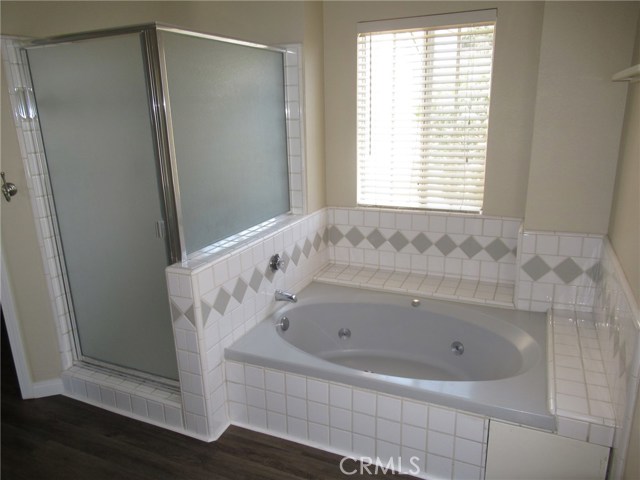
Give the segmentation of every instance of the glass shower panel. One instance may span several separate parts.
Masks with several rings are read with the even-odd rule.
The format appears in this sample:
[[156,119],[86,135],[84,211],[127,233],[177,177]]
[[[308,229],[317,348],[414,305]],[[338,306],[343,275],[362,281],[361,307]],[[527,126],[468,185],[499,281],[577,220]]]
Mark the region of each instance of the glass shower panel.
[[166,80],[168,87],[181,205],[183,231],[187,254],[191,253],[233,234],[289,211],[289,196],[284,85],[283,52],[172,32],[159,31],[165,52]]
[[172,379],[178,379],[177,367],[164,270],[168,263],[167,244],[156,232],[156,222],[164,220],[148,97],[141,34],[132,33],[31,48],[27,51],[44,143],[81,352],[87,360],[96,360]]

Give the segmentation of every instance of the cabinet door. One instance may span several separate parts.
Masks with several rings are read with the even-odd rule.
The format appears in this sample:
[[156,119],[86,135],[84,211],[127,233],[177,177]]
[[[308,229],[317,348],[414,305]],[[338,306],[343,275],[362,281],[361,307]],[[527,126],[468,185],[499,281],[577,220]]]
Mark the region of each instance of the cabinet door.
[[609,448],[563,437],[553,434],[498,422],[491,421],[490,425],[486,473],[486,480],[571,480],[605,479],[609,453]]

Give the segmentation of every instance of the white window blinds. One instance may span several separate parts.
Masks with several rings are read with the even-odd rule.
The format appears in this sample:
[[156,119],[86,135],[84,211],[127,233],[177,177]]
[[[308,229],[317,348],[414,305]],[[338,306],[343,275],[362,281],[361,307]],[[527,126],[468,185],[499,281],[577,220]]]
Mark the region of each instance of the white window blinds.
[[359,24],[358,45],[357,129],[358,139],[358,204],[365,205],[477,212],[482,210],[495,20],[495,11],[491,10]]

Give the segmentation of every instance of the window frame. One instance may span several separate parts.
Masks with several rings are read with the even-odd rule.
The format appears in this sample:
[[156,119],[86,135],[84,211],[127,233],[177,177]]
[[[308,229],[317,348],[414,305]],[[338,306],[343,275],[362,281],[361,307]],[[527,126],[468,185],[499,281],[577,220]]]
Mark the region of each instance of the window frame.
[[[427,210],[443,212],[450,211],[465,213],[481,213],[485,196],[484,187],[486,170],[491,92],[491,85],[494,72],[495,33],[497,20],[497,9],[474,11],[358,23],[357,84],[357,206]],[[450,160],[454,157],[441,155],[445,163],[450,163],[455,173],[439,173],[432,175],[424,172],[437,163],[427,159],[434,152],[423,148],[427,135],[423,132],[417,133],[413,143],[420,144],[420,154],[413,153],[414,160],[404,159],[398,154],[389,154],[387,158],[379,155],[378,163],[395,162],[392,168],[386,166],[387,176],[403,168],[410,171],[418,169],[423,172],[416,176],[410,172],[403,180],[405,185],[422,184],[420,188],[401,186],[388,194],[380,194],[383,183],[394,184],[385,180],[366,178],[367,161],[372,161],[368,153],[375,141],[366,137],[366,129],[371,127],[372,121],[364,116],[370,113],[372,102],[362,98],[367,87],[363,87],[363,81],[370,83],[372,76],[363,63],[363,37],[392,33],[417,31],[428,32],[465,28],[480,25],[491,25],[489,54],[483,58],[488,58],[488,77],[483,80],[486,87],[486,99],[482,104],[484,119],[482,125],[481,157],[470,163],[466,159],[464,164]],[[429,201],[430,196],[428,192],[431,187],[424,185],[435,180],[443,180],[443,195],[437,202]],[[474,194],[455,194],[457,180],[453,177],[461,177],[458,184],[467,189],[470,183],[469,178],[473,178]],[[423,81],[421,88],[431,88],[436,74]],[[398,200],[399,195],[413,195],[414,201]],[[471,95],[467,93],[459,97],[455,94],[448,98],[471,99]],[[464,83],[456,72],[453,83],[457,85]],[[464,141],[465,154],[472,150],[467,145],[475,143]],[[456,36],[458,43],[463,35],[460,31],[449,36]],[[422,90],[423,96],[432,94],[435,90]],[[445,146],[455,145],[452,140],[445,140]],[[424,40],[425,52],[429,45],[430,40]],[[422,53],[424,59],[423,64],[427,64],[427,53]],[[420,106],[429,106],[428,101],[423,101]],[[430,33],[420,33],[426,39]],[[473,77],[467,84],[478,81]],[[380,201],[381,196],[392,200]],[[393,118],[388,124],[395,126]],[[448,197],[455,197],[453,201],[447,201]],[[369,122],[367,127],[362,126],[363,122]],[[363,70],[369,76],[363,77]],[[462,50],[457,48],[458,56]],[[364,110],[363,101],[368,110]],[[371,193],[371,184],[375,192]],[[363,194],[365,188],[370,190]],[[383,166],[379,171],[385,171]]]

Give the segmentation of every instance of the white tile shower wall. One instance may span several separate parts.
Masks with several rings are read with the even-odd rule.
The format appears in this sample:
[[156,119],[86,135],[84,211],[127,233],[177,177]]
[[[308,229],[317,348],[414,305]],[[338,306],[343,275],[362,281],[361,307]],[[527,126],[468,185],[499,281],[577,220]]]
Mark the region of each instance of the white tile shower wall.
[[602,259],[595,295],[594,313],[596,320],[596,328],[604,365],[604,374],[601,379],[603,385],[607,385],[612,400],[616,423],[612,456],[610,479],[615,480],[622,478],[627,454],[636,454],[636,452],[627,452],[633,413],[637,400],[637,395],[640,378],[640,311],[615,254],[608,239],[605,238]]
[[[228,361],[225,365],[229,402],[229,414],[232,423],[345,455],[374,459],[378,458],[383,466],[392,465],[402,471],[425,478],[483,480],[484,474],[489,423],[486,418],[425,403],[317,379],[235,362]],[[344,467],[350,471],[354,470],[355,462],[345,462]]]
[[3,36],[1,40],[2,48],[2,58],[17,135],[25,173],[29,196],[36,225],[36,232],[41,252],[45,275],[54,314],[56,318],[55,324],[63,370],[73,366],[73,351],[69,312],[64,287],[65,281],[60,267],[61,255],[58,250],[58,246],[56,227],[57,223],[50,207],[52,199],[48,191],[44,154],[44,148],[42,143],[38,119],[23,119],[18,114],[20,102],[16,92],[22,89],[28,89],[30,84],[20,52],[20,39]]
[[303,87],[302,74],[302,48],[300,44],[288,44],[281,46],[286,49],[285,60],[285,87],[287,134],[287,147],[289,167],[290,212],[298,215],[306,213],[305,180],[304,143]]
[[367,208],[328,208],[329,237],[331,261],[335,263],[417,273],[431,276],[452,277],[504,284],[513,284],[516,276],[516,251],[520,219],[481,216],[475,215],[420,212]]
[[[38,119],[24,119],[17,115],[19,103],[16,89],[30,89],[29,77],[19,51],[20,39],[2,37],[2,54],[17,135],[34,216],[37,235],[42,257],[46,279],[54,314],[63,371],[62,379],[66,395],[141,420],[175,430],[184,432],[180,400],[171,391],[150,387],[143,382],[125,381],[122,377],[109,375],[84,367],[74,366],[75,357],[73,343],[71,321],[66,292],[63,264],[64,260],[60,243],[52,197],[48,187],[49,183],[43,144]],[[139,394],[144,393],[144,400]]]
[[[314,274],[328,262],[326,226],[326,209],[301,218],[292,217],[286,225],[231,250],[211,258],[208,263],[193,268],[177,264],[166,269],[174,329],[178,352],[178,363],[187,428],[206,428],[208,437],[213,440],[221,434],[228,424],[223,365],[223,350],[272,312],[275,304],[273,294],[277,288],[297,291],[310,283]],[[273,273],[268,266],[270,257],[278,252],[285,261],[284,268]]]
[[602,254],[603,236],[597,235],[539,231],[528,231],[520,230],[518,246],[516,289],[516,308],[534,311],[546,311],[551,307],[584,311],[592,311],[600,268],[600,259]]

